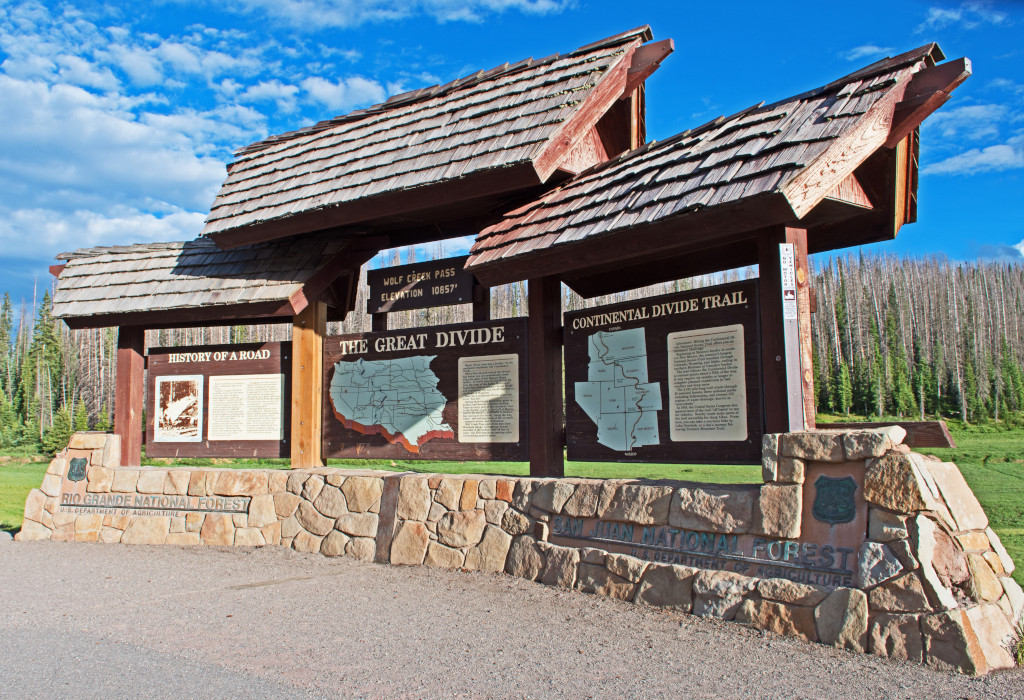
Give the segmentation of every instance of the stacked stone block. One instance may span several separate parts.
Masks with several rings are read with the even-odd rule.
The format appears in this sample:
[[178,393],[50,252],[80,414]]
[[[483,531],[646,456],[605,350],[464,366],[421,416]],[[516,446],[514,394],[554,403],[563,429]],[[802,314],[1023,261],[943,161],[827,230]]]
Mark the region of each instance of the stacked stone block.
[[[1024,608],[1024,591],[1010,578],[1014,565],[956,466],[914,453],[900,443],[905,434],[900,428],[844,432],[819,431],[764,436],[761,485],[696,484],[666,481],[563,479],[405,474],[328,468],[285,471],[260,470],[120,468],[116,438],[94,433],[76,433],[67,451],[53,460],[40,488],[29,494],[20,540],[42,539],[154,544],[245,546],[282,545],[299,551],[388,563],[500,572],[549,585],[697,615],[735,621],[769,631],[862,652],[976,674],[1013,664],[1006,645]],[[705,533],[710,537],[757,538],[796,547],[822,536],[823,524],[808,516],[815,492],[814,477],[855,474],[861,499],[851,527],[857,530],[856,577],[848,586],[825,586],[777,577],[732,571],[645,559],[595,546],[568,546],[574,539],[558,535],[567,519]],[[60,506],[71,455],[88,455],[86,491],[93,494],[158,495],[249,499],[244,513],[193,512],[165,515],[124,515],[64,512]]]

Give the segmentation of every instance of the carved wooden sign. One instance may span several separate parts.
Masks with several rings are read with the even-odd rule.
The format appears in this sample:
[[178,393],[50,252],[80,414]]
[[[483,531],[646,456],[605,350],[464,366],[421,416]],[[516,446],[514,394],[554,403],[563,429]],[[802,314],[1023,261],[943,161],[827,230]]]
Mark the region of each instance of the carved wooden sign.
[[568,458],[573,460],[699,463],[759,463],[763,430],[756,281],[746,281],[566,313],[564,319],[564,337]]
[[289,422],[290,368],[290,343],[270,343],[199,346],[171,348],[151,348],[147,356],[148,388],[146,431],[146,455],[152,457],[254,457],[275,458],[288,456],[287,430]]
[[474,276],[464,269],[468,256],[457,257],[367,271],[369,296],[367,304],[367,314],[423,308],[473,302]]
[[527,453],[526,319],[502,320],[330,337],[325,339],[324,368],[323,456],[337,458],[439,459],[444,460],[525,460]]

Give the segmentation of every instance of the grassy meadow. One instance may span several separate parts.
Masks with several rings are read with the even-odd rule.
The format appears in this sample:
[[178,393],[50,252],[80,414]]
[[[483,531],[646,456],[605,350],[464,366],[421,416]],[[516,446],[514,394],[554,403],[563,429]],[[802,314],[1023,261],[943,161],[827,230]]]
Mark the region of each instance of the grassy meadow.
[[[959,426],[951,423],[950,430],[958,447],[949,449],[922,448],[917,451],[956,463],[988,514],[992,526],[1013,558],[1023,566],[1013,573],[1015,579],[1024,586],[1024,429],[1009,430],[991,426]],[[566,475],[571,477],[672,479],[710,483],[761,483],[760,467],[744,465],[678,465],[566,462]],[[0,452],[0,529],[14,532],[20,527],[25,500],[30,490],[40,484],[48,464],[48,457],[37,455]],[[366,468],[427,473],[527,475],[529,470],[526,462],[448,462],[373,460],[330,460],[330,466]],[[289,468],[288,460],[183,459],[172,462],[177,466],[212,466],[236,468]],[[170,460],[143,460],[144,464],[155,466],[169,466]]]

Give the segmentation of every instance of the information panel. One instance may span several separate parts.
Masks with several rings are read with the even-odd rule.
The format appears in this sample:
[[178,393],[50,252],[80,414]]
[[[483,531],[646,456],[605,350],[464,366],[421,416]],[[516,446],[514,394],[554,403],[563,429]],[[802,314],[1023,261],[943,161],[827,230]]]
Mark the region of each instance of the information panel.
[[756,281],[746,281],[566,313],[564,317],[567,447],[569,460],[701,463],[759,463],[763,430]]
[[289,420],[290,370],[290,343],[275,343],[198,346],[171,348],[151,348],[147,354],[148,383],[146,455],[152,457],[287,457],[290,453],[286,432]]
[[368,458],[454,460],[523,460],[527,459],[526,380],[526,320],[521,318],[331,337],[325,338],[324,375],[323,456],[330,458]]
[[367,313],[377,313],[473,302],[474,276],[464,269],[468,256],[457,257],[378,269],[367,271],[367,282],[369,286]]

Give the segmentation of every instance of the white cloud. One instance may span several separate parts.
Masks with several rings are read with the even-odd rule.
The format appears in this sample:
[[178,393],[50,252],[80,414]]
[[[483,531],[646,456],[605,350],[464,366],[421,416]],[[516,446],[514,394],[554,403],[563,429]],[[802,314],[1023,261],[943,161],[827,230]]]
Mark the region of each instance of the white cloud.
[[296,106],[295,97],[299,90],[297,86],[283,83],[276,79],[260,82],[247,88],[236,97],[238,101],[244,103],[256,103],[270,101],[275,102],[278,110],[285,113],[295,112]]
[[977,140],[998,137],[998,126],[1007,118],[1008,110],[1004,105],[994,104],[980,104],[945,109],[941,109],[924,122],[923,129],[927,135],[937,131],[945,139],[962,139]]
[[377,82],[359,76],[355,76],[334,82],[318,77],[305,78],[300,85],[310,100],[337,111],[349,111],[355,108],[381,102],[386,98],[387,92],[384,86]]
[[1024,168],[1024,137],[1011,138],[1007,143],[988,146],[983,148],[975,148],[930,165],[923,169],[923,174],[929,175],[936,174],[969,175],[987,172],[996,172],[1020,168]]
[[962,3],[955,8],[929,7],[925,19],[916,29],[917,33],[940,30],[953,25],[958,25],[964,29],[973,29],[984,24],[1000,25],[1008,18],[1005,13],[992,9],[989,3],[973,1]]
[[871,57],[881,57],[888,54],[894,50],[893,47],[883,47],[873,44],[865,44],[853,48],[843,53],[842,57],[849,61],[856,61]]

